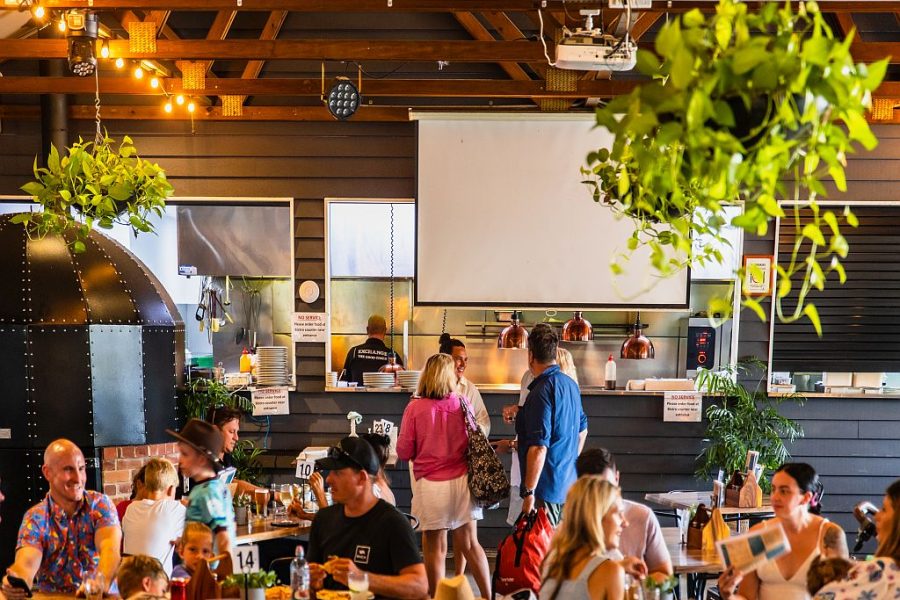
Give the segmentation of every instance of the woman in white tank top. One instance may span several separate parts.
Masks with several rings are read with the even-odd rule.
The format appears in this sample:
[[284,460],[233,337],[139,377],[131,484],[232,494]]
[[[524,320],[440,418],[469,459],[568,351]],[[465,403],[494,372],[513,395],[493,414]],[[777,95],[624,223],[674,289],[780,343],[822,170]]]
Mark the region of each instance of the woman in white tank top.
[[723,600],[743,598],[747,600],[810,600],[806,582],[810,565],[816,556],[831,558],[849,556],[845,534],[840,527],[813,513],[818,511],[818,501],[822,487],[813,468],[806,463],[786,463],[773,475],[771,501],[775,518],[755,526],[754,529],[761,528],[774,521],[780,521],[792,549],[789,553],[766,563],[756,571],[743,576],[730,569],[719,577],[719,589]]

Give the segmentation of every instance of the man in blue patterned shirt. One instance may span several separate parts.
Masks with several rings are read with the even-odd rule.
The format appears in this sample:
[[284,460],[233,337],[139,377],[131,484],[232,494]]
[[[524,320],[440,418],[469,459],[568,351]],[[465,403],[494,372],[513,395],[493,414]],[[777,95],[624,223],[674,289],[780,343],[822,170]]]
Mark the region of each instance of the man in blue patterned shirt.
[[[116,511],[110,499],[104,494],[84,489],[86,481],[86,467],[82,451],[70,440],[60,439],[51,443],[45,451],[42,472],[49,483],[49,491],[44,500],[27,511],[23,519],[18,536],[15,562],[6,572],[21,579],[38,592],[74,594],[80,587],[85,577],[97,572],[103,575],[107,586],[111,583],[120,560],[121,531]],[[26,596],[23,591],[10,585],[5,575],[2,581],[2,593],[10,600],[20,600]]]

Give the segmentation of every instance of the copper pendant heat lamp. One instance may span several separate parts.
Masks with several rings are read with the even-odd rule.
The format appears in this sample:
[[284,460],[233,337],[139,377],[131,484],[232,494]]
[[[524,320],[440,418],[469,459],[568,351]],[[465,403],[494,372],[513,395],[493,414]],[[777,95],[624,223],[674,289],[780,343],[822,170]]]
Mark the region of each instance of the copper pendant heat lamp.
[[650,339],[643,335],[643,330],[646,326],[640,322],[640,312],[638,312],[635,323],[632,326],[632,334],[623,342],[620,353],[621,359],[651,359],[655,358],[655,349]]
[[502,330],[498,338],[498,348],[505,349],[512,349],[516,348],[523,349],[528,349],[528,332],[520,323],[520,317],[518,312],[514,311],[511,317],[511,324]]
[[590,322],[584,319],[582,315],[582,311],[575,311],[573,318],[569,320],[563,325],[561,339],[564,341],[591,341],[593,338],[593,328]]

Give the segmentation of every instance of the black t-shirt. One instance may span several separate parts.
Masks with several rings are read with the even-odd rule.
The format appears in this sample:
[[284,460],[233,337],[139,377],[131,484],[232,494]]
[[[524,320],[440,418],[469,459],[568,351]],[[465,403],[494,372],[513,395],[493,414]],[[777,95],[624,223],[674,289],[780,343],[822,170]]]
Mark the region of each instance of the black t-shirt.
[[[351,348],[344,363],[345,373],[342,380],[363,384],[363,373],[372,372],[377,372],[379,368],[387,364],[392,352],[380,338],[369,338],[365,343]],[[398,354],[396,360],[397,364],[404,365]]]
[[[344,505],[337,504],[321,509],[316,516],[310,531],[308,561],[324,564],[330,557],[351,558],[361,570],[382,575],[397,575],[402,569],[423,562],[408,518],[387,502],[379,499],[372,509],[360,517],[347,517],[344,513]],[[328,577],[324,588],[331,589],[346,588]]]

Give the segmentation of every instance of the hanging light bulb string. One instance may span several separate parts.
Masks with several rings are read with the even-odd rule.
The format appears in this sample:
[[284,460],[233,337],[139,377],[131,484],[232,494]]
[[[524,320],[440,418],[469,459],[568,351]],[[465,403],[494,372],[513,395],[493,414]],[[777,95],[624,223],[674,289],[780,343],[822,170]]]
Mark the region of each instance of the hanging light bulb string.
[[96,125],[95,140],[95,147],[102,144],[104,138],[101,131],[101,106],[99,88],[99,68],[95,68],[94,72],[95,80],[95,121]]
[[442,324],[442,328],[441,332],[442,336],[445,332],[446,334],[447,313],[447,309],[443,309]]
[[394,356],[396,356],[396,352],[394,348],[394,263],[395,259],[394,250],[394,205],[392,202],[390,205],[390,326],[391,350]]

